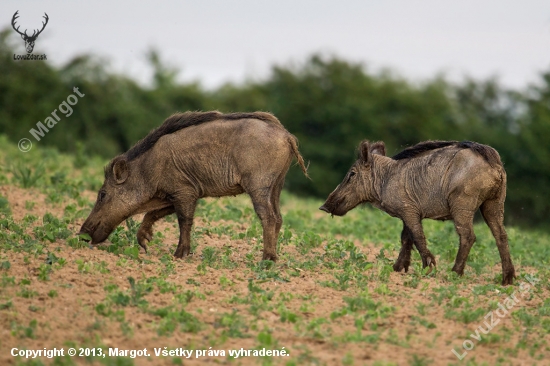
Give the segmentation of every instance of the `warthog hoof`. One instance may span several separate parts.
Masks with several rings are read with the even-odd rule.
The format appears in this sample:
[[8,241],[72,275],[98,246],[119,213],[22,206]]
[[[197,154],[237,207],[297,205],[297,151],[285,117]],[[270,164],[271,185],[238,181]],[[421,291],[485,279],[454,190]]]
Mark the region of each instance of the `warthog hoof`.
[[436,265],[436,261],[435,258],[432,253],[429,253],[426,255],[427,256],[422,258],[423,264],[423,268],[429,267],[429,269],[426,273],[426,275],[431,273],[434,267],[435,269]]
[[151,227],[147,228],[140,227],[138,231],[137,236],[138,243],[145,251],[147,254],[147,246],[146,244],[152,240],[153,232],[152,234],[152,229]]
[[410,261],[408,262],[402,262],[398,260],[394,263],[393,268],[395,272],[401,272],[404,268],[405,273],[407,273],[410,265]]
[[178,258],[184,258],[182,257],[187,256],[191,255],[190,248],[191,250],[190,246],[185,247],[183,246],[179,246],[179,244],[174,254],[175,257]]
[[277,256],[276,254],[268,253],[264,252],[263,255],[262,260],[270,260],[274,262],[277,261]]
[[516,277],[515,273],[515,269],[513,267],[510,269],[505,269],[503,272],[503,277],[502,284],[503,286],[512,285],[515,277]]

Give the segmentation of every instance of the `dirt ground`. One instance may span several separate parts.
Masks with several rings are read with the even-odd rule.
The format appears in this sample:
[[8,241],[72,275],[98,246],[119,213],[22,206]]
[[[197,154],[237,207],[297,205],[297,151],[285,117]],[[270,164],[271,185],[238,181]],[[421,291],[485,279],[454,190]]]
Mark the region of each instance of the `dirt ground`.
[[[245,357],[230,361],[225,357],[207,357],[183,359],[183,364],[196,365],[213,363],[243,365],[263,363],[285,364],[292,361],[296,364],[343,364],[370,365],[376,362],[401,365],[436,365],[463,364],[467,361],[492,365],[503,361],[502,349],[519,342],[522,332],[515,332],[501,342],[476,344],[461,363],[451,351],[453,345],[457,350],[463,340],[483,322],[461,323],[446,318],[442,307],[431,306],[430,288],[440,285],[435,278],[426,278],[416,290],[404,286],[408,274],[392,273],[387,284],[389,296],[376,291],[377,283],[370,284],[368,289],[374,300],[381,301],[396,309],[388,318],[379,318],[373,327],[385,331],[382,340],[371,342],[334,342],[339,336],[356,330],[353,317],[344,314],[318,329],[330,329],[330,337],[316,337],[304,327],[299,328],[291,322],[280,322],[281,314],[275,309],[261,312],[257,320],[250,321],[249,304],[230,303],[229,299],[234,295],[246,296],[251,275],[244,258],[253,249],[247,240],[205,235],[198,239],[198,253],[186,259],[174,261],[175,271],[166,277],[166,281],[181,286],[181,290],[196,290],[207,296],[193,298],[184,309],[207,326],[197,333],[188,333],[177,330],[166,336],[159,335],[157,328],[159,317],[136,306],[123,307],[126,332],[119,321],[98,314],[95,306],[106,299],[105,287],[113,284],[121,290],[130,290],[128,276],[137,280],[159,276],[162,254],[171,254],[175,248],[178,232],[174,222],[162,221],[154,227],[166,235],[162,245],[139,256],[146,261],[122,260],[120,256],[95,248],[72,249],[63,239],[47,245],[47,250],[66,260],[66,265],[52,271],[47,281],[38,280],[38,275],[47,255],[33,256],[26,252],[7,251],[1,254],[1,261],[10,261],[11,267],[2,274],[15,277],[14,284],[0,288],[0,303],[12,302],[11,306],[0,309],[0,365],[13,365],[18,361],[9,353],[13,348],[32,349],[106,346],[131,350],[146,349],[153,356],[134,358],[134,365],[173,365],[174,357],[155,357],[154,348],[175,348],[212,350],[253,349],[259,345],[255,334],[266,329],[275,341],[272,349],[284,348],[291,356],[266,358]],[[330,319],[333,312],[345,306],[343,298],[349,294],[319,284],[331,276],[320,266],[318,271],[296,269],[301,275],[292,278],[290,282],[274,281],[258,282],[258,286],[276,295],[292,293],[293,297],[286,306],[300,315],[306,325],[309,320],[321,318]],[[28,212],[41,218],[47,211],[62,218],[64,205],[48,205],[43,194],[10,186],[1,186],[0,193],[9,200],[14,220],[19,223]],[[248,318],[253,336],[242,338],[226,338],[222,343],[216,323],[221,314],[235,312]],[[232,247],[232,260],[239,265],[233,269],[208,268],[203,274],[196,270],[201,261],[201,249],[207,246],[221,249]],[[155,290],[143,296],[151,308],[167,307],[174,303],[174,293]],[[534,360],[526,350],[519,349],[515,354],[507,354],[505,363],[511,365],[550,364],[549,360]],[[417,304],[426,304],[426,318],[436,326],[432,329],[410,322],[418,313]],[[13,324],[27,325],[34,318],[37,322],[33,337],[22,337]],[[79,270],[77,260],[81,263],[103,263],[103,273],[92,271],[88,273]],[[496,330],[515,329],[517,325],[510,315],[502,319]],[[34,295],[29,297],[20,296],[20,282],[28,278]],[[375,245],[362,245],[362,249],[373,262],[380,251]],[[537,305],[549,295],[546,289],[542,295],[522,304],[526,307]],[[225,287],[219,284],[223,276],[233,284]],[[70,225],[70,229],[77,233],[81,220]],[[72,357],[75,364],[86,364],[84,358]],[[36,203],[30,212],[24,203],[31,200]],[[235,231],[246,231],[246,225],[235,224]],[[294,247],[286,246],[283,250],[299,255]],[[196,218],[196,226],[206,225],[203,218]],[[254,252],[256,260],[261,261],[261,250]],[[47,294],[53,289],[58,293],[54,298]],[[92,201],[96,193],[86,192]],[[470,296],[465,289],[459,296]],[[49,364],[51,360],[43,358],[42,362]],[[494,270],[497,274],[501,269],[496,265]],[[105,359],[94,362],[106,363]]]

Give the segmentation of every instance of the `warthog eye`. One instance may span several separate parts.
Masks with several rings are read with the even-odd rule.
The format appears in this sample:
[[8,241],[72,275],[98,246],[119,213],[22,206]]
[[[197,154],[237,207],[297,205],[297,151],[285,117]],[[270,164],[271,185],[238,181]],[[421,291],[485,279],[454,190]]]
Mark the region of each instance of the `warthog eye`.
[[104,191],[99,191],[98,196],[98,202],[100,202],[105,198],[106,194],[106,192]]

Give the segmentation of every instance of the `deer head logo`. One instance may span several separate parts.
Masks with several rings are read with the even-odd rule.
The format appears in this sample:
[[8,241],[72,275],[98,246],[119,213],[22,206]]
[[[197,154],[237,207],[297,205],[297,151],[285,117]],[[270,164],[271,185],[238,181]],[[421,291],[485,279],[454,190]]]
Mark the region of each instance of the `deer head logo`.
[[49,18],[45,12],[45,16],[42,17],[45,18],[45,22],[42,22],[43,26],[41,30],[34,30],[33,34],[30,37],[27,33],[27,30],[23,33],[19,31],[19,25],[16,29],[16,20],[19,16],[17,10],[12,19],[12,26],[15,31],[20,34],[25,43],[27,53],[32,53],[35,43],[37,38],[47,25]]

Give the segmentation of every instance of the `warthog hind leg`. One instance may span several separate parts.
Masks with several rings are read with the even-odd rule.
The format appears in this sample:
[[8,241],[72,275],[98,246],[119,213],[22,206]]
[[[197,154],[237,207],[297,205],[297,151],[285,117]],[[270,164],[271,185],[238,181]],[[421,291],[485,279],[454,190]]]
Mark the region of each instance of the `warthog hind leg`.
[[183,258],[183,257],[191,254],[191,231],[197,200],[196,198],[186,195],[185,197],[173,201],[175,211],[177,215],[180,231],[180,235],[178,245],[174,255],[177,258]]
[[512,285],[515,277],[515,269],[512,262],[509,250],[509,246],[506,232],[503,223],[504,203],[498,200],[493,200],[489,201],[486,201],[480,206],[481,212],[495,239],[500,255],[502,266],[502,285]]
[[259,190],[250,193],[254,208],[262,224],[263,230],[263,238],[264,250],[262,259],[276,261],[277,259],[276,249],[277,239],[276,234],[277,228],[280,229],[282,222],[279,218],[279,216],[273,206],[270,198],[271,194],[265,190]]
[[462,277],[465,266],[471,248],[476,240],[476,237],[473,230],[473,220],[474,212],[460,211],[459,213],[453,216],[454,223],[457,234],[458,233],[460,240],[459,248],[454,266],[451,270],[455,272]]
[[277,243],[279,235],[283,222],[282,216],[280,210],[280,195],[283,188],[285,178],[285,174],[282,174],[277,181],[272,191],[271,198],[271,204],[274,210],[276,218],[275,232],[274,233],[275,243]]

